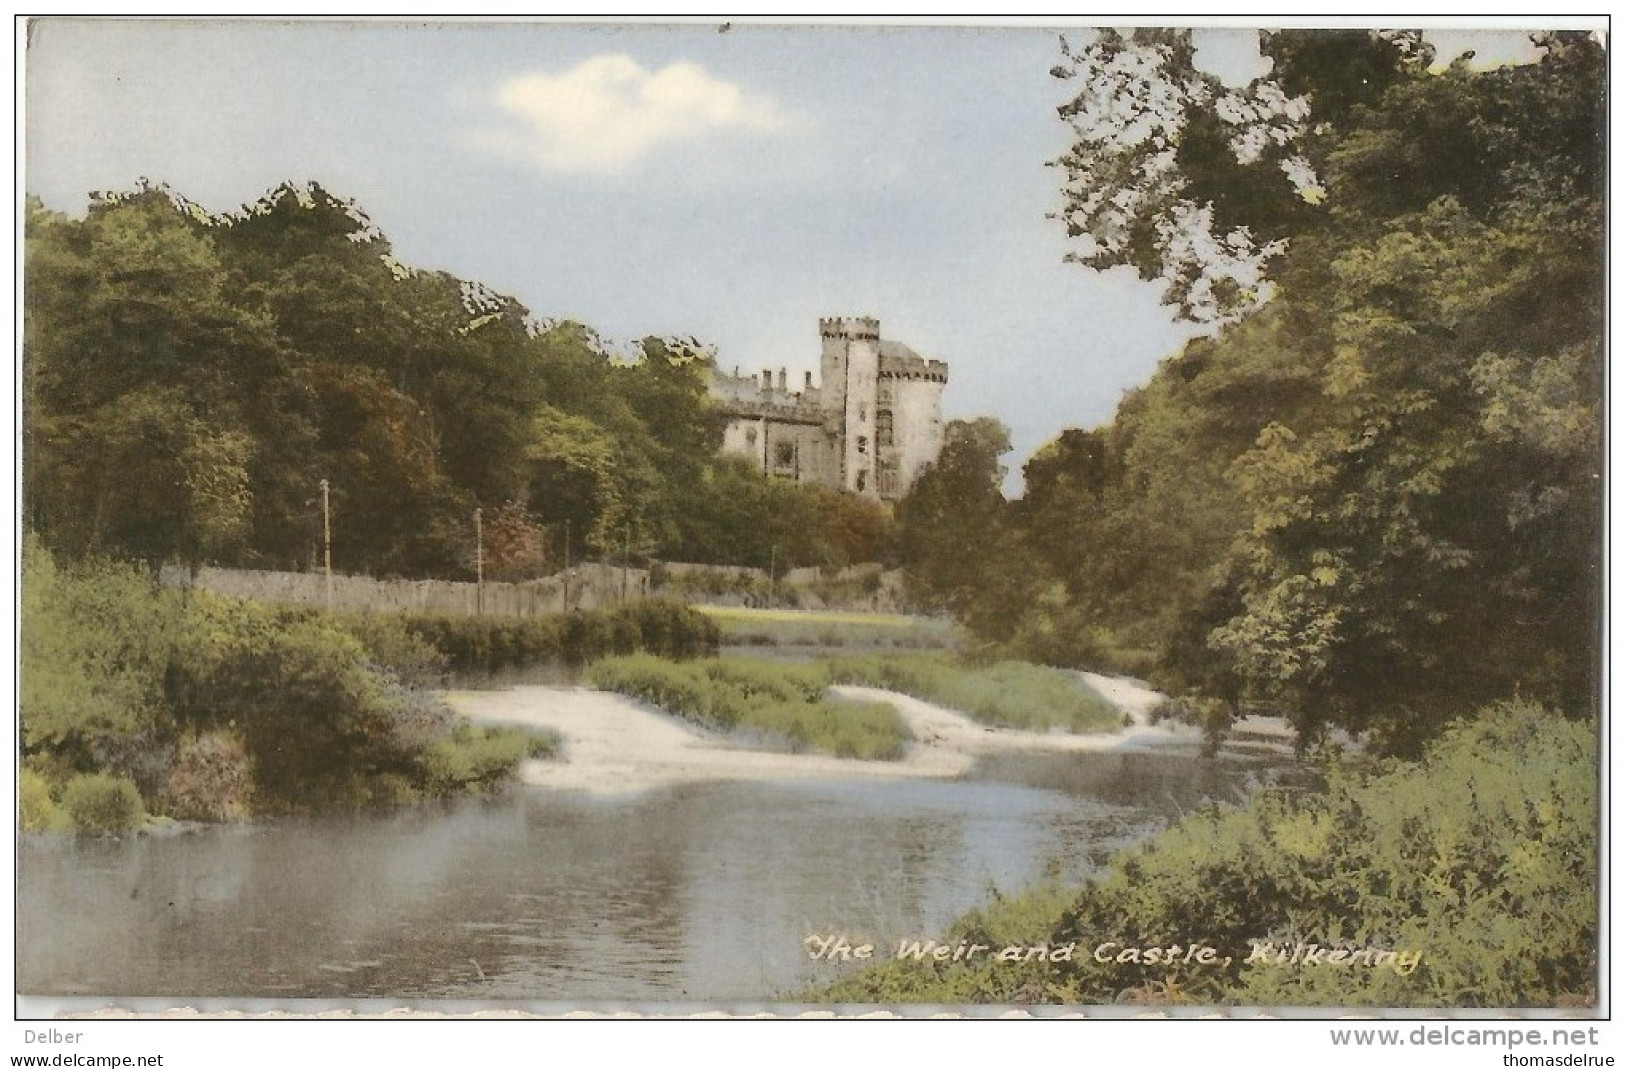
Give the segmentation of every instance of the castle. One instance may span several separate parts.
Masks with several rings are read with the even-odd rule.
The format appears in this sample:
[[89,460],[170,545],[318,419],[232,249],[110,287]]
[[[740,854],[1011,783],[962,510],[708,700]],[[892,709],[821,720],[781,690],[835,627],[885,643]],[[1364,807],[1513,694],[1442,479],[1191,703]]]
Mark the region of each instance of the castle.
[[923,470],[936,461],[944,440],[940,398],[947,379],[947,364],[918,355],[905,345],[881,338],[877,318],[826,318],[819,321],[821,340],[821,382],[816,387],[809,371],[801,391],[789,390],[786,369],[779,369],[776,386],[770,369],[759,376],[715,372],[710,393],[727,418],[723,453],[749,457],[765,475],[808,482],[887,502],[903,498]]

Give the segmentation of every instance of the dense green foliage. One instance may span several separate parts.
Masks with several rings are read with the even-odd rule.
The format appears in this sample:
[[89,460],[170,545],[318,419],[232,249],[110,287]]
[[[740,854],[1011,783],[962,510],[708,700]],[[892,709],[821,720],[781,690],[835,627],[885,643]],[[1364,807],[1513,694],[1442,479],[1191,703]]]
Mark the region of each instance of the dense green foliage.
[[[1096,666],[1122,651],[1152,650],[1154,683],[1230,715],[1249,702],[1283,710],[1309,740],[1330,723],[1368,732],[1388,751],[1413,753],[1455,716],[1516,693],[1583,716],[1596,706],[1600,644],[1602,285],[1602,48],[1584,35],[1547,35],[1540,63],[1479,72],[1460,64],[1431,74],[1415,35],[1287,31],[1264,39],[1276,72],[1236,93],[1195,71],[1184,33],[1103,34],[1057,72],[1076,79],[1081,93],[1063,112],[1078,140],[1065,158],[1070,225],[1092,267],[1130,265],[1169,282],[1187,312],[1201,292],[1229,309],[1229,326],[1166,360],[1103,429],[1067,431],[1026,463],[1026,496],[1001,508],[991,501],[957,523],[951,510],[931,509],[929,563],[915,575],[984,640],[1048,663]],[[1217,249],[1237,250],[1266,237],[1272,251],[1242,264],[1199,256],[1205,246],[1163,226],[1188,208],[1210,222]],[[979,451],[984,497],[995,442]],[[905,546],[915,531],[900,507]],[[1157,135],[1179,150],[1159,156]]]
[[793,750],[811,749],[841,757],[893,760],[901,757],[908,732],[896,710],[887,704],[833,700],[825,697],[826,679],[817,669],[733,658],[716,659],[677,664],[647,654],[598,660],[588,670],[588,680],[599,688],[631,696],[706,727],[746,735],[762,735]]
[[[395,616],[383,626],[363,617],[362,634],[376,634],[380,626],[400,632],[438,654],[439,662],[449,671],[468,674],[493,674],[505,669],[554,664],[579,665],[601,657],[644,652],[677,660],[715,654],[720,640],[720,628],[709,616],[672,601],[646,600],[600,609],[537,617],[452,616],[431,614]],[[427,668],[434,658],[413,644],[392,642],[394,655]],[[383,663],[397,667],[389,652],[378,654]]]
[[[1074,896],[1044,886],[1027,898],[1000,901],[961,920],[944,937],[951,943],[1077,945],[1070,962],[889,963],[848,978],[815,996],[825,1001],[906,1003],[1151,1001],[1249,1005],[1514,1007],[1588,1004],[1596,998],[1598,938],[1598,756],[1596,722],[1566,720],[1524,703],[1508,703],[1448,729],[1419,762],[1386,761],[1362,776],[1332,768],[1325,791],[1264,793],[1240,809],[1202,811],[1112,860],[1105,875]],[[1246,962],[1254,943],[1420,952],[1415,969],[1365,964]],[[1231,961],[1209,965],[1096,961],[1095,948],[1110,941],[1117,948],[1186,945],[1199,938]]]
[[185,819],[233,819],[257,813],[397,802],[435,793],[491,787],[511,773],[532,743],[521,733],[458,726],[449,710],[423,691],[408,688],[369,659],[361,644],[334,619],[161,587],[141,569],[103,561],[61,567],[38,541],[30,540],[24,552],[19,715],[26,782],[22,799],[24,827],[58,828],[62,814],[79,831],[110,831],[129,826],[146,812]]
[[693,340],[644,339],[631,354],[615,354],[579,323],[540,323],[514,301],[445,274],[408,268],[358,208],[314,187],[287,184],[237,214],[214,216],[161,186],[96,197],[83,220],[28,205],[24,265],[25,523],[65,560],[89,556],[292,569],[313,567],[322,550],[321,480],[329,481],[334,566],[346,573],[469,578],[474,570],[474,510],[484,514],[486,567],[493,578],[522,579],[557,570],[566,558],[621,556],[785,566],[847,563],[890,556],[890,520],[879,505],[799,484],[767,481],[748,467],[717,458],[722,425],[706,394],[711,356]]
[[1112,731],[1122,726],[1122,713],[1071,672],[1014,661],[979,664],[960,663],[942,654],[836,657],[818,663],[829,683],[854,684],[891,690],[932,702],[992,726],[1037,731],[1057,730],[1078,733]]

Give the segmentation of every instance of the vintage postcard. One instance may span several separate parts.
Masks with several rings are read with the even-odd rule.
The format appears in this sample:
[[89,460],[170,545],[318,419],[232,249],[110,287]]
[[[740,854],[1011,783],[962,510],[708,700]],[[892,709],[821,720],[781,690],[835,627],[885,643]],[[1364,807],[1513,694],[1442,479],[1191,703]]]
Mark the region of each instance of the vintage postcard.
[[[1590,1058],[1609,1007],[1603,940],[1606,22],[1268,27],[116,19],[22,19],[20,565],[15,992],[20,1019],[116,1012],[804,1014],[1375,1017],[1491,1015]],[[1500,1032],[1400,1030],[1395,1045],[1515,1046]],[[73,1054],[56,1023],[29,1026],[33,1054]]]

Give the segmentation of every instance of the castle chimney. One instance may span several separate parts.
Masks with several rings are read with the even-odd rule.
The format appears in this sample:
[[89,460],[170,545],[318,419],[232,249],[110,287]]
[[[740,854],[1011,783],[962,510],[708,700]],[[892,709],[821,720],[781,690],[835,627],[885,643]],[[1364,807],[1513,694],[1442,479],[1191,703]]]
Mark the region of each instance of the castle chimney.
[[771,369],[764,369],[762,373],[762,388],[765,390],[772,390],[772,374]]
[[778,379],[778,386],[781,391],[787,391],[787,368],[780,367]]

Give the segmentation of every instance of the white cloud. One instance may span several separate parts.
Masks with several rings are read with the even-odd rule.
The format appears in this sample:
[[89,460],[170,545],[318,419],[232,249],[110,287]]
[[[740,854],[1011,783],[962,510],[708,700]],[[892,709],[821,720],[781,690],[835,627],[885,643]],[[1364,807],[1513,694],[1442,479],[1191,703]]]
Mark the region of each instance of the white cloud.
[[623,171],[655,150],[730,134],[775,135],[790,127],[790,117],[772,97],[750,93],[739,85],[717,78],[695,63],[675,62],[653,73],[626,55],[609,54],[592,57],[561,73],[531,72],[511,79],[497,89],[495,101],[512,122],[506,130],[488,131],[480,138],[486,145],[516,154],[550,171],[583,174],[609,174]]

